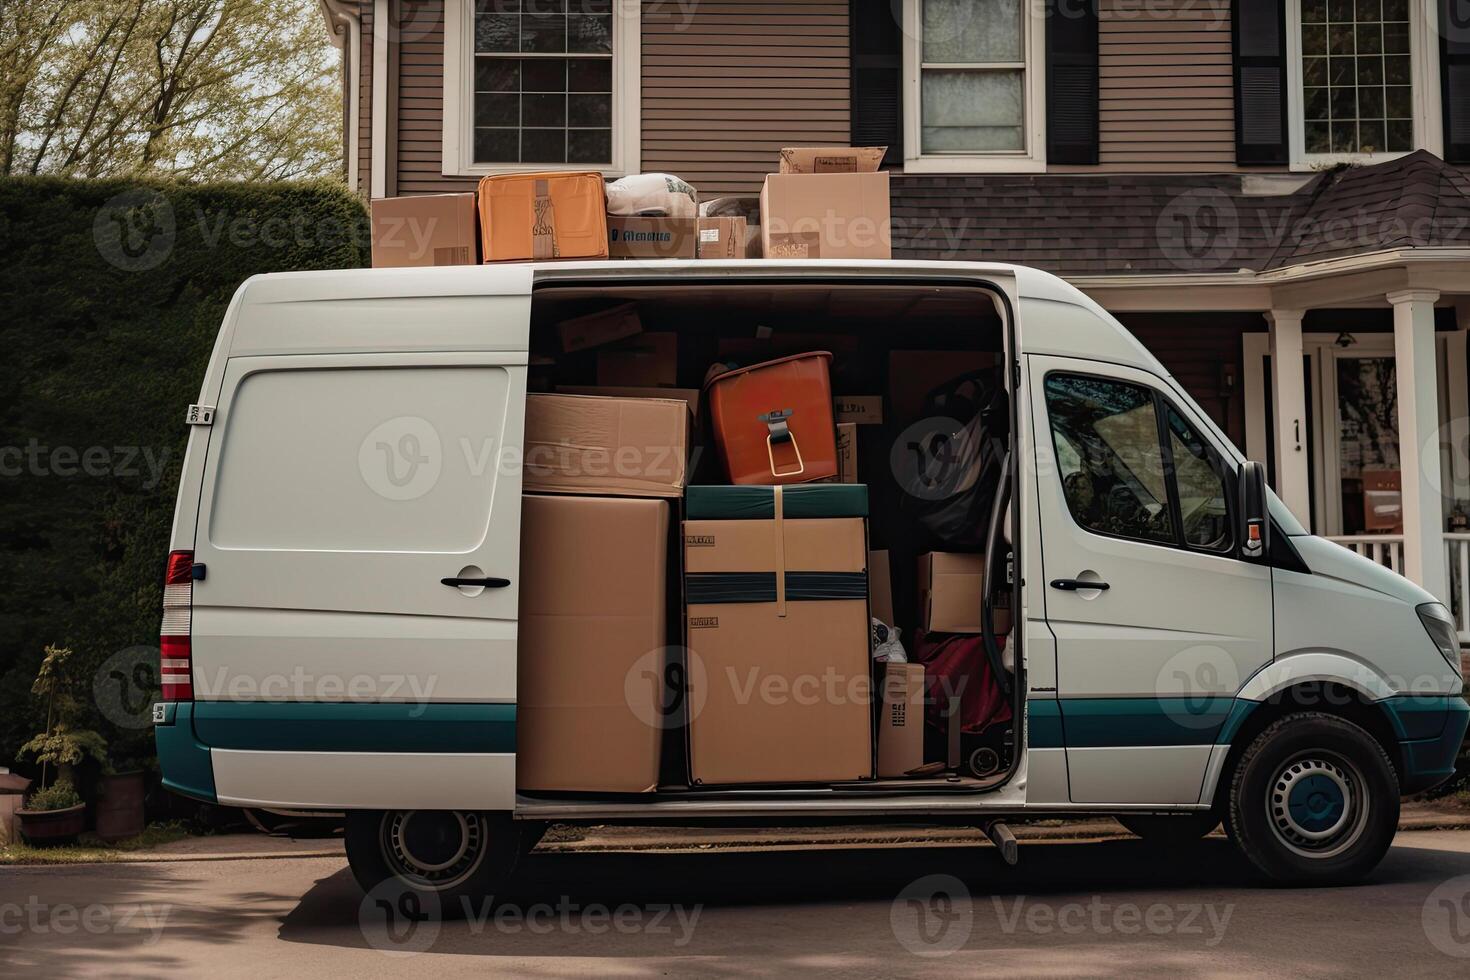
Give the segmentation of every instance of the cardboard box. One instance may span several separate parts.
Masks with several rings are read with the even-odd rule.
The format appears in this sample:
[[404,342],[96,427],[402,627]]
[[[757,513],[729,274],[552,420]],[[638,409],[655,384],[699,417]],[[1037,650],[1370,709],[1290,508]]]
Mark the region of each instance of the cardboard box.
[[741,217],[746,220],[744,258],[760,258],[762,254],[760,234],[760,204],[758,196],[715,198],[701,203],[699,210],[701,217]]
[[918,663],[889,663],[883,664],[882,701],[878,731],[878,753],[877,774],[879,778],[898,778],[924,764],[924,667]]
[[556,389],[559,393],[608,397],[628,398],[681,399],[688,404],[692,416],[697,420],[699,416],[699,404],[701,393],[700,389],[662,387],[614,386],[592,386],[558,385]]
[[889,552],[885,550],[868,551],[869,608],[871,616],[890,626],[895,626]]
[[605,185],[602,175],[596,172],[543,172],[494,175],[483,178],[478,187],[483,262],[609,257]]
[[836,482],[850,484],[855,484],[859,482],[857,468],[857,436],[855,423],[843,423],[836,424],[836,438],[838,471]]
[[748,230],[747,221],[742,215],[722,217],[702,217],[698,219],[698,233],[697,254],[699,259],[735,259],[747,257]]
[[560,493],[652,497],[681,497],[685,486],[688,445],[691,418],[686,401],[673,399],[618,398],[534,393],[526,397],[524,492]]
[[821,147],[789,147],[781,149],[779,172],[785,174],[856,173],[877,171],[888,147],[847,147],[825,146]]
[[652,792],[658,783],[664,697],[661,656],[666,643],[665,601],[670,507],[666,501],[609,498],[526,495],[522,502],[520,591],[516,689],[516,786],[529,791]]
[[881,395],[859,396],[847,396],[834,397],[834,417],[839,422],[848,422],[856,424],[881,424],[883,420],[883,400]]
[[698,242],[698,218],[651,217],[607,215],[608,255],[615,258],[695,258]]
[[478,264],[478,260],[476,198],[474,193],[462,193],[374,199],[371,203],[371,230],[372,264],[374,268],[423,267]]
[[638,316],[636,304],[628,303],[602,311],[560,322],[557,329],[563,352],[573,352],[599,346],[642,333],[641,321]]
[[888,259],[892,254],[889,179],[887,172],[864,173],[772,174],[766,176],[761,195],[763,255],[768,259],[833,258]]
[[[965,634],[980,634],[985,570],[985,555],[933,552],[920,556],[918,573],[920,628],[926,631]],[[1003,636],[1010,630],[1010,612],[998,602],[994,614],[996,635]]]
[[674,386],[677,382],[677,334],[670,332],[650,332],[598,352],[596,377],[598,385],[643,387]]
[[[691,719],[689,730],[691,777],[697,784],[822,783],[872,778],[870,629],[866,618],[865,518],[686,520],[684,534]],[[806,589],[827,597],[845,587],[852,591],[849,598],[813,598]],[[828,573],[813,582],[810,572]]]
[[1390,533],[1403,533],[1403,518],[1400,470],[1380,470],[1364,469],[1361,474],[1363,490],[1364,529],[1371,532]]
[[999,365],[1000,358],[994,353],[971,350],[892,350],[889,355],[889,384],[890,406],[896,422],[907,423],[921,417],[927,395],[936,388],[962,375]]

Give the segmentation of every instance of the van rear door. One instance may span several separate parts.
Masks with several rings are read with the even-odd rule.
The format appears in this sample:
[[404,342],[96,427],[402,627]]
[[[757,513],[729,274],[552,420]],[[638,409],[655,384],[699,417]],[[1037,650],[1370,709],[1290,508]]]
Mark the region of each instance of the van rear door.
[[[347,303],[362,336],[344,327],[328,352],[232,355],[225,368],[201,491],[194,560],[205,568],[193,591],[194,724],[200,741],[211,748],[220,801],[300,805],[510,808],[513,804],[520,504],[529,307],[528,297],[498,297],[476,317],[480,349],[455,353],[435,343],[435,317],[465,317],[464,303],[402,298]],[[245,305],[235,339],[248,349],[250,316],[279,317],[281,310]],[[402,331],[380,332],[391,319],[402,319]]]

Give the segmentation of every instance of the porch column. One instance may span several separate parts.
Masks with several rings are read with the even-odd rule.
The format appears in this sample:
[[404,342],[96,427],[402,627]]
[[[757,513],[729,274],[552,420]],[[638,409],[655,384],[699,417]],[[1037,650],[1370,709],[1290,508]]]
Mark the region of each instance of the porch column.
[[1307,445],[1302,322],[1305,311],[1300,309],[1276,309],[1266,314],[1270,329],[1272,375],[1273,427],[1275,454],[1275,490],[1281,499],[1304,526],[1311,526],[1309,467]]
[[1437,439],[1438,415],[1436,352],[1434,333],[1434,304],[1440,294],[1435,290],[1411,289],[1386,295],[1393,308],[1399,446],[1404,537],[1404,574],[1443,601],[1448,595],[1443,538],[1443,510],[1440,454]]

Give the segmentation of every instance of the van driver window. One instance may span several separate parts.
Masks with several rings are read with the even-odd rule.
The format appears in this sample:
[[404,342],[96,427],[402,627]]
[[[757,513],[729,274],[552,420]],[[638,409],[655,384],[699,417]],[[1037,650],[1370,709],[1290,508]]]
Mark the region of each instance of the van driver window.
[[1153,395],[1148,388],[1090,376],[1053,375],[1046,378],[1045,393],[1062,486],[1069,511],[1080,526],[1099,533],[1157,543],[1176,543]]

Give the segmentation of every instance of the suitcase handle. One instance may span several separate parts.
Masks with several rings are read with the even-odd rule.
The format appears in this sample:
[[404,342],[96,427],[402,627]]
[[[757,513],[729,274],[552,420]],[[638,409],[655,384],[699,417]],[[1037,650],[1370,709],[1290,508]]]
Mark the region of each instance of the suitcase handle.
[[788,432],[785,441],[790,443],[797,458],[797,469],[783,472],[778,471],[774,458],[773,446],[774,436],[768,435],[767,441],[768,457],[770,464],[770,469],[773,476],[780,477],[798,476],[804,473],[804,464],[794,435]]

